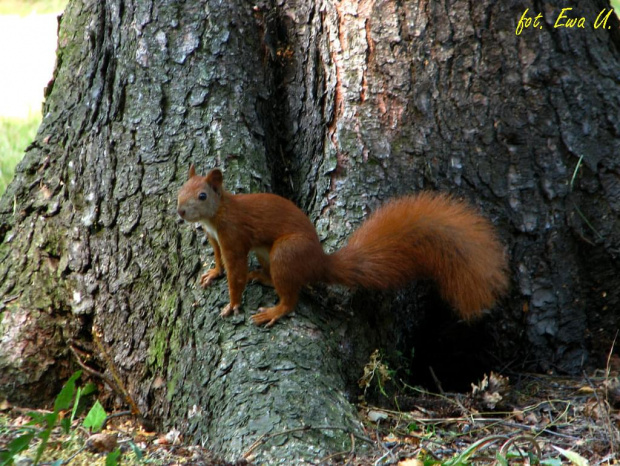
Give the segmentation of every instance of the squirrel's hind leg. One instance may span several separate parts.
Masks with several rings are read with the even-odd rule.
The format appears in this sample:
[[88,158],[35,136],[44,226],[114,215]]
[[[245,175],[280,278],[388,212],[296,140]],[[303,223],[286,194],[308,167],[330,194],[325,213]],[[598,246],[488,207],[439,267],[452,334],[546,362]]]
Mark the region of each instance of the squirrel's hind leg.
[[269,256],[264,257],[264,256],[260,254],[255,254],[260,264],[260,268],[256,270],[251,271],[248,275],[248,282],[252,281],[256,281],[264,285],[274,287],[270,272],[270,267]]
[[317,277],[317,263],[322,260],[316,256],[323,253],[319,242],[304,235],[292,234],[278,239],[273,245],[269,255],[270,276],[276,291],[280,299],[279,303],[275,306],[267,308],[260,308],[258,313],[252,317],[255,324],[271,326],[281,317],[293,311],[297,303],[300,290],[305,285],[314,281]]
[[248,282],[256,281],[262,284],[262,285],[269,286],[273,287],[273,283],[271,279],[271,276],[262,269],[257,269],[249,272],[248,277]]
[[253,250],[260,265],[260,269],[252,270],[248,275],[248,282],[255,281],[263,285],[268,286],[273,286],[273,282],[271,279],[271,270],[269,258],[269,250],[265,248]]
[[285,315],[289,313],[294,309],[294,305],[292,306],[288,305],[281,300],[279,304],[275,306],[267,308],[259,308],[258,313],[252,316],[253,322],[257,325],[261,325],[265,324],[267,328],[275,324],[275,322]]

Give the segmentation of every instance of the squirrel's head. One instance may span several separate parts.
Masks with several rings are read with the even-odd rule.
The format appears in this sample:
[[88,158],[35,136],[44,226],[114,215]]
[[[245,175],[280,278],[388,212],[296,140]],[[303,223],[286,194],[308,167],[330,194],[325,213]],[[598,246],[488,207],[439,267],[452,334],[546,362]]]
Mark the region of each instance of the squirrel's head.
[[187,221],[194,222],[209,220],[214,217],[219,206],[223,190],[222,184],[223,180],[222,172],[218,169],[213,169],[205,177],[196,175],[194,164],[190,166],[188,179],[178,193],[178,198],[177,211],[180,217]]

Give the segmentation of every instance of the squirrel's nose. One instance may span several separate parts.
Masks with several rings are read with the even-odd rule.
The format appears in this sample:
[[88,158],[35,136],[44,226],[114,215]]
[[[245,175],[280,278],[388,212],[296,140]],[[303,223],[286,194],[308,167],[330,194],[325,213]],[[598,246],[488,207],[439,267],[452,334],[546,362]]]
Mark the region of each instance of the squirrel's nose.
[[178,209],[177,210],[178,215],[182,218],[184,218],[184,217],[186,213],[185,209],[180,208]]

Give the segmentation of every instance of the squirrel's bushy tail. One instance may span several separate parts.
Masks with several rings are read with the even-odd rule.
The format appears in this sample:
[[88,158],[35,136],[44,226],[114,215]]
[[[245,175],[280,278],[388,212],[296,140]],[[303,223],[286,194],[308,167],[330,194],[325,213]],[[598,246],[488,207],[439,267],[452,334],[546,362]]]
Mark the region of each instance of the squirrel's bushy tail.
[[437,284],[442,298],[453,306],[461,317],[468,319],[479,315],[483,309],[490,308],[498,297],[505,292],[508,286],[507,264],[502,245],[497,238],[491,223],[465,203],[442,194],[423,192],[419,194],[392,200],[372,214],[352,236],[346,246],[328,257],[329,281],[353,287],[358,285],[369,288],[384,289],[402,287],[413,280],[421,278],[432,278]]

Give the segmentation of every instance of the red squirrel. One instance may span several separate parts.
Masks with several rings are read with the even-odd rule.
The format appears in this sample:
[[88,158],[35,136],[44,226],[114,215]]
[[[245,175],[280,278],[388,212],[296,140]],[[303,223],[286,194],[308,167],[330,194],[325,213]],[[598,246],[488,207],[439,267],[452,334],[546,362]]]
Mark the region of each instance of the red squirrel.
[[[221,312],[222,317],[238,313],[246,283],[252,280],[274,286],[280,300],[276,306],[260,309],[252,318],[255,324],[271,326],[280,318],[294,310],[302,286],[315,282],[333,283],[379,289],[399,288],[418,278],[433,278],[437,284],[441,295],[464,320],[479,316],[485,308],[490,308],[508,286],[507,265],[502,245],[497,238],[491,223],[466,204],[443,194],[424,192],[391,200],[372,214],[351,237],[347,245],[330,256],[324,252],[315,229],[308,217],[290,201],[277,195],[266,193],[234,195],[224,190],[222,171],[213,168],[205,177],[196,175],[195,167],[191,164],[188,180],[179,191],[177,212],[185,221],[202,223],[215,254],[215,266],[202,275],[200,283],[204,289],[227,271],[230,302]],[[253,251],[262,267],[256,271],[248,272],[248,254]]]

